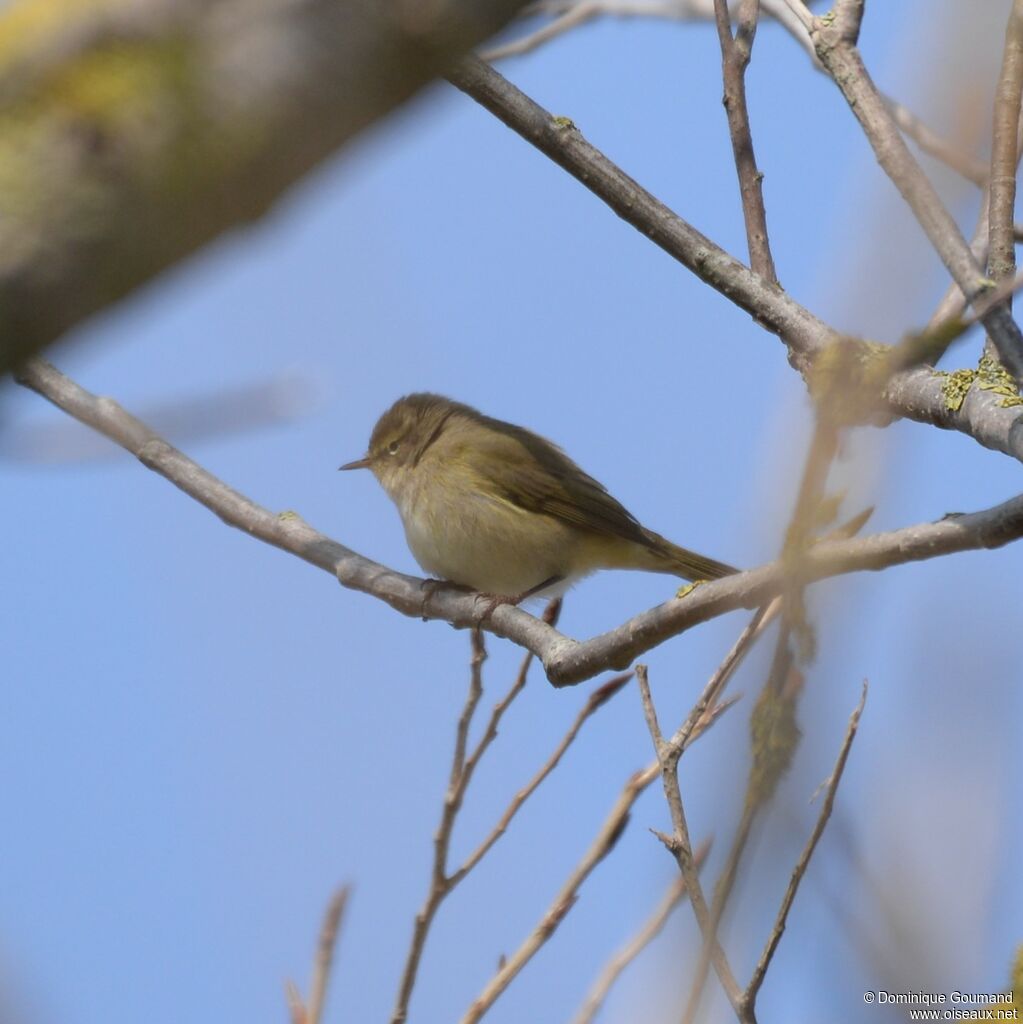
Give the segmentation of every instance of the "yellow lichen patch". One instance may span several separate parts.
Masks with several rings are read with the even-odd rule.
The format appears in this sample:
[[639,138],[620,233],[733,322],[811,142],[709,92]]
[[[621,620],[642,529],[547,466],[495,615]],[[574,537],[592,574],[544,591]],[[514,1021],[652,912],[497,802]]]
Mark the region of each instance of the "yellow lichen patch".
[[961,369],[949,372],[937,371],[942,380],[942,391],[947,409],[959,411],[971,387],[975,382],[979,389],[993,392],[1002,397],[999,406],[1005,408],[1023,405],[1023,400],[1014,380],[998,361],[985,356],[981,358],[977,370]]
[[980,361],[976,375],[976,381],[978,388],[995,393],[1002,396],[1002,400],[998,403],[1001,408],[1023,405],[1023,399],[1020,395],[1016,382],[998,361],[984,356]]
[[677,599],[682,599],[692,592],[700,585],[709,581],[703,580],[697,580],[688,583],[679,588],[676,592],[675,597]]
[[565,116],[555,116],[552,121],[556,127],[562,130],[577,130],[574,122],[572,119]]
[[935,371],[942,380],[941,385],[946,407],[952,411],[957,411],[961,408],[967,394],[977,375],[977,371],[970,369],[960,369],[951,372],[941,371]]

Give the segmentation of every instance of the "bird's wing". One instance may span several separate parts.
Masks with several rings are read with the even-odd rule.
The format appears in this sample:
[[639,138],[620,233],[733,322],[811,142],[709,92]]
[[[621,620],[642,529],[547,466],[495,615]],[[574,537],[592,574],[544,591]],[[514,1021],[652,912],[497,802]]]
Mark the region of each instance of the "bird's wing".
[[640,524],[599,482],[585,473],[566,455],[549,441],[524,429],[501,423],[499,430],[487,430],[485,437],[477,435],[472,469],[485,479],[489,490],[512,504],[528,511],[545,514],[594,532],[635,541],[646,546],[649,542]]

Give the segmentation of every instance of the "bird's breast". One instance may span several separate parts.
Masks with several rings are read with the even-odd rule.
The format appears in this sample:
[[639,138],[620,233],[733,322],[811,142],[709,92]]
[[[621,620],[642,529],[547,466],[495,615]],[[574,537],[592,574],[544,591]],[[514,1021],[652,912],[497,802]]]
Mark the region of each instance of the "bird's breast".
[[404,524],[408,544],[419,565],[429,574],[491,594],[512,595],[523,593],[552,577],[577,577],[574,564],[577,539],[574,531],[550,517],[521,508],[486,492],[484,484],[467,485],[461,475],[436,472],[395,498]]

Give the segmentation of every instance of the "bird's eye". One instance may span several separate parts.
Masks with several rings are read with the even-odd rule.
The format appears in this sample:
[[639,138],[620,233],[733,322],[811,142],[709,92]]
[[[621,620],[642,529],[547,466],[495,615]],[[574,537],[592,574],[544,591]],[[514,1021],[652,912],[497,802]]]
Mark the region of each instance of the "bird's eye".
[[388,444],[387,449],[388,453],[392,455],[396,454],[399,450],[401,444],[397,441],[393,441]]

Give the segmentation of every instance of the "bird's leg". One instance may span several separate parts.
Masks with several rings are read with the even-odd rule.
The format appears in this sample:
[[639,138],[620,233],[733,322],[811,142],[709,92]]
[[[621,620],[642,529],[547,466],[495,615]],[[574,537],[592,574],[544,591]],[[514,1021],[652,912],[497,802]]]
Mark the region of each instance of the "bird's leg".
[[547,578],[536,585],[516,595],[497,595],[480,592],[478,596],[488,600],[478,620],[477,625],[481,625],[489,619],[498,606],[505,605],[516,605],[563,581],[565,577],[557,574]]

